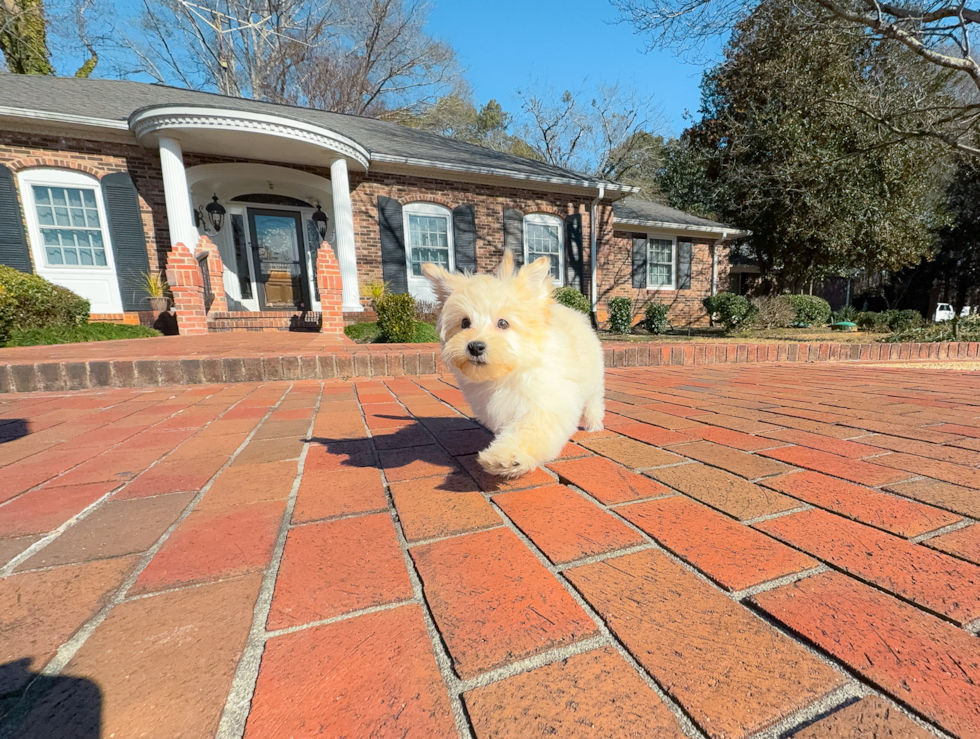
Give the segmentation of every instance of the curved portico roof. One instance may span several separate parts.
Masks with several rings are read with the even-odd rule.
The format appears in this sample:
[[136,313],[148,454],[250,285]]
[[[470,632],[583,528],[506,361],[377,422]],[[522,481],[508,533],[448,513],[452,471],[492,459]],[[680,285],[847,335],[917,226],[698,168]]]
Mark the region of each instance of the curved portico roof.
[[[231,97],[216,94],[131,81],[9,75],[0,75],[0,117],[23,117],[77,126],[133,130],[138,136],[152,134],[150,120],[167,109],[195,109],[198,116],[205,110],[213,111],[213,121],[242,132],[246,129],[235,122],[266,117],[276,120],[280,132],[290,129],[296,134],[322,136],[321,143],[340,142],[359,151],[353,160],[366,155],[368,162],[453,171],[578,187],[596,188],[601,184],[612,198],[633,191],[631,187],[593,177],[552,165],[406,127],[389,121]],[[189,131],[194,126],[190,116],[185,122]]]

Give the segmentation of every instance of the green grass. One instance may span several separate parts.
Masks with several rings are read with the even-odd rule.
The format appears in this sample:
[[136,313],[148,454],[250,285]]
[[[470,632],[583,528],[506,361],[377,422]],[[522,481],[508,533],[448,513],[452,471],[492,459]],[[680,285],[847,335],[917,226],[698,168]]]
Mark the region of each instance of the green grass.
[[5,346],[10,347],[76,343],[161,336],[160,332],[148,327],[137,325],[127,325],[107,323],[94,323],[71,326],[60,326],[13,331]]
[[[353,324],[345,327],[344,331],[347,336],[358,343],[380,343],[378,326],[376,322],[366,322]],[[438,333],[432,324],[416,320],[414,334],[412,343],[435,343],[439,341]]]

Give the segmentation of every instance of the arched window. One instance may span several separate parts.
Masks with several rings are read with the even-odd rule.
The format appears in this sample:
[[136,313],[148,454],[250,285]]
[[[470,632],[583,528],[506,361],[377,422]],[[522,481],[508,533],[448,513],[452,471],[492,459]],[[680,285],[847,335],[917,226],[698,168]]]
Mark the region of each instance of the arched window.
[[564,251],[563,247],[564,237],[562,220],[557,216],[545,214],[529,214],[524,217],[524,257],[526,265],[541,257],[548,257],[551,262],[551,274],[554,281],[558,284],[564,283]]

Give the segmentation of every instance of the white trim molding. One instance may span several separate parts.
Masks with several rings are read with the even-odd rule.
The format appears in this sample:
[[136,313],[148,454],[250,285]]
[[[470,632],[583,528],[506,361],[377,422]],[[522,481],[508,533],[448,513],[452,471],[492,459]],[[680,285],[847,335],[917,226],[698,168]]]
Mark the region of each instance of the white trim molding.
[[[677,287],[678,265],[678,240],[677,236],[672,234],[648,233],[646,240],[646,272],[645,276],[646,290],[655,292],[658,291],[675,291]],[[668,241],[671,243],[671,279],[670,284],[662,285],[652,285],[650,282],[650,268],[651,262],[650,258],[651,240]]]
[[743,237],[751,235],[750,231],[739,230],[730,227],[699,225],[636,219],[630,219],[614,217],[614,229],[621,225],[626,226],[639,226],[644,228],[677,231],[688,231],[706,235],[715,238],[726,239]]
[[454,232],[452,211],[448,207],[434,203],[417,201],[403,205],[403,220],[406,260],[406,271],[409,293],[418,299],[434,301],[435,296],[427,277],[413,275],[412,266],[413,247],[411,241],[410,215],[427,216],[442,218],[446,221],[448,256],[448,272],[455,272],[455,257]]
[[197,129],[220,131],[238,131],[263,134],[312,144],[352,159],[366,169],[371,159],[369,152],[354,140],[325,128],[283,117],[220,108],[164,105],[137,110],[130,116],[129,125],[137,139],[142,140],[158,132]]

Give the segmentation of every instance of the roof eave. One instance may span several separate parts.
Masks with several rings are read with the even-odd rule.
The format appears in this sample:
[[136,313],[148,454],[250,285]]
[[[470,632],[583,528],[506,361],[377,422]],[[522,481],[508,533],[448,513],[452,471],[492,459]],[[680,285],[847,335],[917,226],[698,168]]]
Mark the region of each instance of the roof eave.
[[46,111],[33,110],[0,105],[0,117],[7,118],[25,118],[37,121],[65,124],[88,128],[98,128],[129,131],[129,126],[127,122],[113,119],[107,119]]
[[614,217],[614,226],[619,225],[638,226],[650,228],[658,228],[672,230],[690,231],[708,234],[718,234],[719,238],[727,239],[748,236],[750,232],[737,229],[720,224],[712,226],[688,224],[665,221],[658,221],[642,219],[631,219]]

